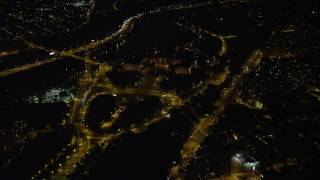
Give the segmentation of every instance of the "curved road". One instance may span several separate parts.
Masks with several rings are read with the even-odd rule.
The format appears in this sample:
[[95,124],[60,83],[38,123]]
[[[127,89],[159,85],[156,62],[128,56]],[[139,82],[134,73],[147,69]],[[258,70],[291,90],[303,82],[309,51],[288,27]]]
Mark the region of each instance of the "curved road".
[[111,41],[124,36],[131,31],[133,26],[134,26],[135,21],[136,21],[142,18],[147,15],[150,15],[159,13],[167,11],[171,11],[187,9],[205,6],[211,5],[212,3],[213,2],[209,1],[205,3],[200,3],[192,5],[176,5],[165,7],[161,7],[154,10],[150,10],[150,11],[138,14],[129,18],[124,21],[120,27],[120,29],[115,32],[109,36],[108,36],[103,39],[92,42],[84,45],[67,50],[66,51],[67,53],[71,53],[72,54],[76,52],[85,51],[95,48],[104,44]]
[[[78,132],[77,142],[80,148],[72,155],[66,161],[52,176],[51,179],[66,179],[66,174],[74,169],[76,163],[80,161],[85,154],[92,147],[91,143],[91,139],[109,140],[111,137],[111,139],[115,136],[102,136],[98,134],[92,133],[82,122],[85,113],[85,109],[88,105],[87,99],[87,95],[90,93],[91,87],[95,86],[99,76],[105,73],[100,73],[103,71],[100,71],[95,74],[95,78],[92,80],[88,80],[87,75],[84,75],[84,81],[88,81],[89,84],[81,85],[78,94],[77,99],[75,100],[73,112],[71,118],[72,123],[74,124]],[[67,50],[63,51],[58,51],[38,46],[31,43],[26,42],[29,47],[39,49],[46,50],[54,53],[61,56],[71,57],[77,59],[82,60],[89,64],[93,64],[97,65],[101,68],[112,69],[105,66],[100,63],[90,59],[90,57],[82,57],[75,55],[76,52],[85,51],[98,47],[106,43],[126,35],[131,31],[136,21],[148,15],[155,14],[163,12],[187,9],[211,5],[213,2],[209,1],[205,3],[199,3],[191,5],[174,5],[166,7],[162,7],[130,17],[124,21],[119,30],[103,39],[92,42],[88,44]],[[0,72],[0,76],[8,75],[52,62],[54,62],[62,57],[54,57],[40,62],[2,72]],[[179,100],[172,99],[174,102]]]

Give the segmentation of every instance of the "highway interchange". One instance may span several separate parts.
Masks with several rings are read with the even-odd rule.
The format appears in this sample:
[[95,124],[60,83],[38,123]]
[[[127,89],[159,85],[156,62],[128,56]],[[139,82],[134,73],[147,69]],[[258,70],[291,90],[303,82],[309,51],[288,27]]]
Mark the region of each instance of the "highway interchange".
[[[89,153],[95,143],[105,143],[119,136],[122,132],[107,135],[99,133],[93,132],[82,122],[84,118],[90,102],[94,97],[107,92],[111,94],[136,94],[157,96],[168,104],[159,117],[144,124],[139,127],[135,127],[130,130],[136,133],[141,133],[146,127],[152,123],[157,123],[163,115],[167,115],[171,108],[183,105],[189,99],[182,99],[172,91],[167,92],[157,89],[143,90],[138,86],[131,88],[119,88],[114,86],[105,75],[107,72],[112,71],[112,66],[106,65],[100,61],[90,59],[90,53],[86,53],[85,57],[76,54],[80,52],[94,52],[98,48],[105,45],[110,42],[121,39],[129,34],[137,21],[149,15],[211,5],[210,1],[206,3],[200,3],[192,5],[177,5],[166,7],[158,8],[130,17],[124,21],[118,30],[105,38],[84,44],[78,47],[74,47],[66,50],[60,51],[40,46],[28,41],[23,40],[26,45],[31,49],[44,50],[55,56],[34,63],[0,72],[0,77],[8,76],[19,72],[24,71],[57,61],[62,60],[62,57],[70,57],[82,61],[86,64],[86,70],[79,81],[79,89],[73,104],[69,122],[76,126],[77,134],[74,143],[76,148],[73,153],[68,157],[64,163],[59,164],[59,169],[52,173],[52,179],[66,179],[66,175],[74,170],[77,163],[81,161],[85,154]],[[200,124],[195,125],[194,129],[189,139],[185,143],[181,152],[182,161],[176,166],[172,168],[170,178],[175,177],[179,177],[179,174],[186,166],[192,157],[193,158],[202,141],[208,134],[208,128],[216,124],[219,116],[230,101],[236,97],[238,93],[236,89],[240,84],[245,75],[256,68],[259,64],[261,56],[261,51],[254,51],[251,56],[243,66],[243,71],[238,75],[233,77],[231,85],[223,91],[220,98],[215,104],[214,113],[208,117],[201,118]],[[209,80],[199,84],[200,89],[205,89],[210,83],[215,82],[220,85],[225,79],[229,71],[226,69],[224,73]],[[204,31],[212,36],[220,39],[222,43],[222,49],[220,52],[221,57],[227,53],[227,44],[226,39],[233,38],[233,36],[221,36],[208,31]],[[99,66],[93,71],[91,71],[91,65]],[[103,87],[103,91],[96,91],[97,87]],[[104,84],[98,84],[102,78]],[[1,56],[6,56],[7,54],[2,53]],[[35,178],[40,174],[37,174],[33,176]],[[193,95],[192,93],[189,98]]]

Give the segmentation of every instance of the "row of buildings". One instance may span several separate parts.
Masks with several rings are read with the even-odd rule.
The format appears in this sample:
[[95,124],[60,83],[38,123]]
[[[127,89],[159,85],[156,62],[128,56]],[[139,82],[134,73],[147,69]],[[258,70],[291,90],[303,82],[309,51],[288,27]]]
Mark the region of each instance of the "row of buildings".
[[176,75],[191,75],[192,71],[197,65],[197,60],[189,60],[183,61],[182,59],[178,59],[163,57],[144,57],[141,62],[137,64],[138,63],[124,63],[123,66],[123,70],[126,71],[130,71],[141,72],[142,69],[146,68],[165,69],[169,70],[172,69]]

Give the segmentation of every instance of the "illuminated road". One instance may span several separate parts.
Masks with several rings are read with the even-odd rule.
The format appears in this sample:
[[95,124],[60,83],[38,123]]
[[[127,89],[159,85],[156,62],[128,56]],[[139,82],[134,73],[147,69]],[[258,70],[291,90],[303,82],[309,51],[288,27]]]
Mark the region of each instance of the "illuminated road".
[[[56,55],[59,55],[59,57],[55,57],[40,61],[26,65],[3,71],[0,72],[0,77],[4,76],[8,76],[13,74],[31,69],[37,67],[54,62],[62,59],[62,56],[67,57],[69,57],[80,60],[93,65],[98,65],[103,66],[106,68],[110,69],[112,68],[111,66],[107,66],[100,63],[89,58],[78,56],[73,54],[65,53],[67,52],[62,52],[49,49],[51,50],[46,50],[53,53]],[[41,50],[45,50],[45,48],[34,44],[29,42],[24,42],[31,48],[33,48]]]
[[37,134],[41,134],[53,132],[54,130],[53,128],[49,127],[50,128],[40,129],[34,129],[31,131],[29,131],[25,134],[32,139],[33,139],[39,135]]
[[202,28],[200,28],[194,25],[190,26],[193,28],[191,28],[184,26],[182,22],[176,23],[178,26],[184,28],[185,30],[192,31],[196,30],[196,32],[201,33],[205,33],[211,35],[213,37],[217,38],[221,41],[222,47],[221,45],[220,56],[224,56],[226,55],[228,50],[227,41],[229,39],[235,38],[237,36],[229,35],[227,36],[219,35],[215,33],[209,31]]
[[97,40],[87,44],[67,50],[68,53],[73,54],[77,52],[83,51],[87,51],[105,44],[105,43],[110,42],[119,38],[125,37],[128,33],[130,33],[134,26],[134,23],[147,15],[150,15],[168,11],[172,11],[179,10],[194,8],[199,7],[210,5],[213,3],[209,1],[210,2],[204,3],[200,3],[192,5],[179,5],[164,7],[158,8],[155,10],[150,10],[150,11],[138,14],[129,18],[124,21],[118,30],[109,36],[108,36],[103,39]]
[[[70,121],[75,127],[77,131],[77,148],[78,148],[65,162],[61,164],[57,171],[51,176],[51,179],[66,179],[66,174],[73,170],[77,162],[80,162],[81,159],[90,148],[91,146],[90,142],[90,138],[92,134],[81,122],[85,115],[83,110],[86,102],[88,92],[87,87],[88,89],[90,85],[90,81],[80,81],[80,85],[77,96],[75,99],[72,112],[71,111]],[[86,73],[82,76],[86,79],[91,76]],[[84,71],[87,72],[89,71]]]
[[260,60],[262,56],[262,52],[258,50],[255,50],[248,59],[246,63],[242,67],[242,72],[234,77],[229,88],[227,88],[223,91],[219,100],[215,103],[214,108],[214,112],[208,117],[202,118],[199,124],[195,126],[193,131],[191,135],[184,145],[182,149],[181,154],[182,161],[176,166],[172,168],[169,177],[171,179],[181,178],[182,174],[181,174],[188,164],[190,160],[194,157],[196,153],[199,148],[202,141],[208,134],[209,128],[216,124],[217,124],[219,117],[224,110],[233,100],[239,93],[237,89],[240,86],[243,79],[246,75],[257,68],[260,63]]
[[31,48],[42,50],[45,50],[53,54],[53,55],[57,55],[66,57],[70,57],[76,59],[84,61],[86,63],[88,63],[92,65],[102,65],[102,64],[87,57],[83,57],[75,55],[76,54],[71,53],[68,51],[59,51],[52,49],[46,49],[46,48],[35,44],[30,42],[25,41],[23,42]]
[[[85,154],[90,151],[95,143],[106,142],[115,138],[122,134],[121,133],[105,135],[105,134],[94,133],[88,129],[84,123],[82,122],[84,118],[90,102],[99,95],[108,93],[109,94],[138,94],[150,96],[157,96],[168,104],[166,108],[163,109],[161,113],[161,117],[156,117],[147,122],[140,126],[130,129],[136,133],[140,133],[144,131],[146,127],[151,124],[156,123],[160,120],[163,115],[167,115],[169,110],[173,107],[182,105],[182,100],[172,91],[164,93],[164,92],[157,90],[147,90],[140,87],[134,88],[117,88],[113,86],[105,75],[107,71],[112,70],[100,65],[99,67],[93,74],[91,78],[90,66],[86,66],[86,72],[80,80],[80,87],[78,91],[77,97],[74,102],[73,109],[71,114],[70,121],[75,125],[77,132],[77,144],[78,148],[65,162],[61,164],[59,169],[52,175],[51,179],[66,179],[66,175],[74,170],[76,163],[81,161]],[[90,141],[94,138],[95,142],[93,145]],[[104,84],[99,84],[100,81],[103,80]],[[100,91],[96,91],[96,89],[100,89]]]
[[[159,8],[155,10],[151,10],[147,12],[136,15],[129,18],[124,21],[119,30],[109,36],[108,36],[103,39],[92,42],[78,47],[69,49],[64,51],[59,51],[51,49],[47,49],[47,48],[36,45],[30,42],[24,41],[26,45],[27,45],[31,48],[42,50],[46,50],[57,55],[66,57],[70,57],[81,60],[85,61],[87,63],[98,65],[102,64],[91,59],[75,55],[76,52],[87,51],[91,49],[96,48],[106,43],[116,39],[124,37],[129,33],[130,33],[133,27],[135,22],[140,19],[147,15],[157,14],[158,13],[170,11],[180,10],[193,8],[211,5],[213,3],[209,1],[205,3],[200,3],[192,5],[177,5]],[[24,66],[19,67],[4,71],[0,72],[0,76],[5,76],[13,74],[18,72],[23,71],[52,62],[58,60],[53,58],[39,62]],[[59,56],[55,58],[60,58]]]
[[0,57],[11,56],[11,55],[15,55],[19,53],[19,50],[15,50],[13,51],[4,51],[0,52]]
[[229,39],[235,38],[237,36],[224,36],[216,34],[217,33],[210,32],[206,30],[203,31],[208,34],[209,34],[213,37],[215,37],[219,39],[220,39],[221,43],[222,43],[222,47],[220,51],[220,56],[224,56],[226,55],[228,50],[227,41]]
[[[85,119],[86,110],[88,107],[91,100],[89,97],[91,91],[96,84],[99,79],[100,78],[105,75],[105,73],[111,69],[104,66],[100,66],[94,73],[93,78],[91,76],[90,64],[86,64],[86,68],[85,72],[80,80],[79,89],[73,107],[70,118],[70,122],[76,127],[77,133],[77,145],[78,149],[71,155],[69,157],[65,162],[61,164],[59,168],[51,177],[51,179],[55,179],[59,180],[62,179],[66,179],[66,174],[72,172],[75,167],[77,162],[80,162],[86,153],[90,151],[93,146],[91,143],[91,140],[94,139],[98,142],[105,141],[103,142],[113,139],[116,135],[109,135],[107,136],[94,133],[86,127],[87,126],[81,122]],[[89,58],[89,54],[86,54],[87,58]]]
[[87,24],[90,20],[92,14],[95,9],[96,5],[96,4],[95,0],[91,0],[92,5],[91,6],[90,10],[87,12],[86,17],[86,22],[83,24]]
[[62,57],[55,57],[48,59],[40,61],[41,62],[36,62],[34,63],[22,66],[7,70],[3,71],[0,72],[0,77],[7,76],[23,71],[24,71],[37,67],[50,63],[54,62],[58,60],[62,59]]
[[[76,128],[77,132],[75,139],[76,147],[77,147],[72,154],[67,157],[66,161],[60,164],[58,169],[52,174],[51,179],[66,179],[66,175],[74,170],[78,161],[79,163],[84,156],[93,148],[92,140],[94,139],[94,143],[105,142],[115,138],[121,133],[108,135],[95,133],[89,130],[83,122],[87,110],[92,99],[99,93],[104,93],[107,91],[99,92],[98,88],[102,85],[97,83],[102,79],[105,81],[104,87],[114,94],[136,94],[157,96],[167,104],[160,117],[156,117],[139,127],[131,129],[134,132],[141,133],[149,124],[157,123],[162,116],[166,115],[171,108],[183,105],[185,101],[180,98],[173,92],[165,92],[158,90],[147,90],[140,87],[123,89],[114,87],[104,74],[112,69],[112,66],[107,66],[91,59],[88,50],[92,50],[98,48],[107,43],[117,39],[122,38],[130,33],[134,26],[136,21],[146,16],[159,13],[205,6],[212,4],[212,2],[208,2],[206,3],[199,3],[191,5],[177,5],[159,8],[135,15],[126,19],[116,32],[100,40],[97,40],[81,46],[62,51],[60,51],[36,45],[30,42],[24,41],[30,48],[46,51],[51,54],[59,57],[55,57],[28,65],[0,72],[0,76],[5,76],[10,75],[59,60],[63,57],[69,57],[83,61],[86,65],[86,69],[81,79],[79,79],[79,89],[71,112],[70,121]],[[210,118],[203,119],[200,124],[196,127],[192,137],[190,137],[189,143],[186,143],[182,151],[182,155],[183,159],[187,159],[185,154],[190,152],[189,144],[196,142],[196,145],[200,144],[201,140],[206,136],[206,128],[215,122],[215,118],[222,112],[226,104],[223,101],[228,97],[232,96],[233,92],[225,93],[221,99],[222,103],[215,106],[220,106],[220,111],[216,111]],[[85,51],[86,55],[82,57],[75,54],[75,53]],[[95,65],[99,68],[91,73],[91,65]],[[196,139],[192,138],[193,137],[200,137]],[[230,87],[230,91],[234,89]],[[92,6],[93,10],[95,5]]]

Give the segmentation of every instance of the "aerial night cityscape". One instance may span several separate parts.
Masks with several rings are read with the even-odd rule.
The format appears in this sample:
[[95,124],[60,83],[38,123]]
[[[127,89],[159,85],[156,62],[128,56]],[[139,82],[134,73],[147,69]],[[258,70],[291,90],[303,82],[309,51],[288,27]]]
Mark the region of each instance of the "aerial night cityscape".
[[232,180],[289,179],[316,180],[320,178],[320,0],[63,0],[0,0],[0,180],[41,179],[63,180],[70,179],[150,180]]

